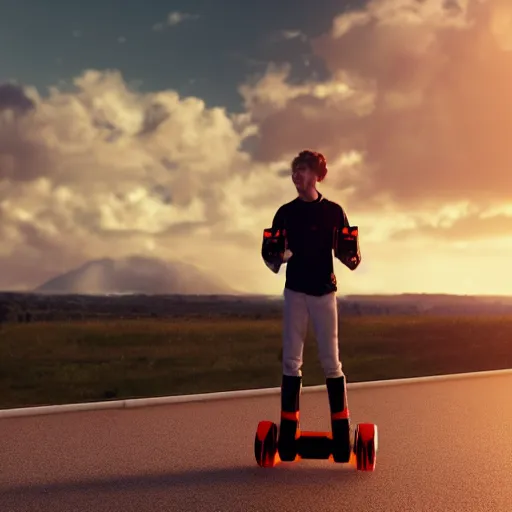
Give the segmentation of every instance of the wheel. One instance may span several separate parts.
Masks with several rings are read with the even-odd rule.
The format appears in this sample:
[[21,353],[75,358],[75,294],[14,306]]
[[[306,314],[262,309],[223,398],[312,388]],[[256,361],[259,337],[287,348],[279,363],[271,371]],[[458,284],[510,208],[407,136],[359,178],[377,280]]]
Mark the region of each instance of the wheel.
[[278,429],[276,423],[269,421],[260,421],[256,433],[254,447],[255,456],[257,464],[261,467],[274,467],[276,463]]
[[376,425],[368,423],[357,424],[354,436],[354,453],[356,457],[356,466],[358,471],[374,471],[376,464],[376,458],[378,447],[378,430]]

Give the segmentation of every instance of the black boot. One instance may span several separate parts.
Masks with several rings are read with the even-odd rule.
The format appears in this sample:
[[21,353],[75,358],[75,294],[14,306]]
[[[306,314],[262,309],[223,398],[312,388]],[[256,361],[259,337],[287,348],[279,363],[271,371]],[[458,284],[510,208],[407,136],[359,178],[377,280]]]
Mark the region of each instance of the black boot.
[[333,457],[335,462],[345,463],[349,462],[351,453],[350,430],[350,417],[347,398],[345,376],[334,378],[327,378],[326,383],[328,394],[331,417],[331,425],[333,437]]
[[281,414],[278,444],[278,449],[279,455],[282,461],[294,461],[297,453],[295,437],[299,426],[300,398],[302,380],[301,376],[295,377],[283,375],[282,379],[281,396]]

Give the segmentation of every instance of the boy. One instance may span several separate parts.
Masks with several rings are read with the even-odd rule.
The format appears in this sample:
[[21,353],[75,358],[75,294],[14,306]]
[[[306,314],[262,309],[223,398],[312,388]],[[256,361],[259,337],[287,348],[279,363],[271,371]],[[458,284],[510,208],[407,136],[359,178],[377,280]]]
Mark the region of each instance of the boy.
[[[333,267],[333,249],[336,257],[352,270],[356,269],[361,259],[358,245],[356,228],[352,228],[355,237],[351,239],[352,246],[348,252],[343,246],[343,228],[350,228],[346,214],[338,204],[327,199],[317,190],[317,183],[323,181],[327,173],[326,159],[320,152],[302,151],[292,161],[292,179],[298,194],[296,198],[280,207],[275,214],[271,230],[266,230],[262,248],[262,256],[268,266],[276,273],[285,259],[285,253],[292,254],[287,261],[286,280],[284,291],[284,325],[282,355],[281,432],[279,443],[280,460],[295,460],[294,444],[284,441],[294,439],[298,427],[299,411],[299,401],[302,379],[303,350],[309,319],[311,319],[318,345],[319,357],[325,376],[333,423],[333,434],[344,437],[349,434],[348,413],[346,398],[345,378],[339,356],[337,302],[336,296],[337,282]],[[336,458],[347,458],[348,454],[334,454]]]

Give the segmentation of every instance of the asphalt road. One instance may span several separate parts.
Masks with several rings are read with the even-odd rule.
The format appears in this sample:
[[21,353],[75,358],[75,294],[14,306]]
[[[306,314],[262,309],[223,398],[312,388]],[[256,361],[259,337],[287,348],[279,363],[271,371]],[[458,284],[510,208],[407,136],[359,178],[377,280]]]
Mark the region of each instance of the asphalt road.
[[[262,418],[277,419],[279,411],[278,396],[161,406],[149,408],[71,413],[0,420],[0,512],[62,511],[115,512],[199,511],[203,512],[348,511],[509,512],[512,504],[512,376],[494,377],[370,389],[355,389],[348,394],[353,421],[377,422],[379,429],[379,451],[375,473],[357,473],[353,468],[320,461],[303,461],[267,469],[257,468],[253,456],[253,442],[257,422]],[[328,406],[325,391],[302,396],[302,425],[304,429],[328,429]]]

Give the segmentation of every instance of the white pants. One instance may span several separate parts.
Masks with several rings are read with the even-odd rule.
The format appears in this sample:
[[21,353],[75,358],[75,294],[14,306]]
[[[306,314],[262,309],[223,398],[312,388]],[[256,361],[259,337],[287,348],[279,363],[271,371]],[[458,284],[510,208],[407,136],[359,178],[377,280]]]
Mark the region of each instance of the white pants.
[[343,376],[342,365],[339,357],[337,301],[335,292],[318,297],[296,292],[285,288],[284,293],[284,322],[282,363],[284,375],[293,376],[302,376],[302,371],[304,342],[307,334],[309,320],[311,320],[318,347],[319,359],[326,378],[333,378]]

